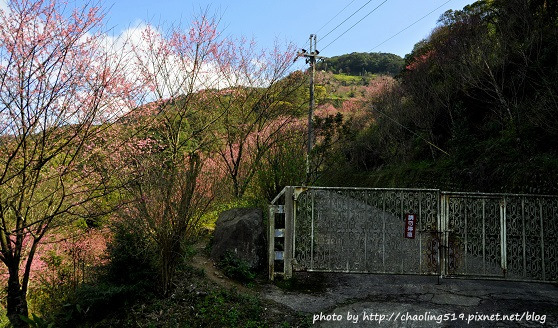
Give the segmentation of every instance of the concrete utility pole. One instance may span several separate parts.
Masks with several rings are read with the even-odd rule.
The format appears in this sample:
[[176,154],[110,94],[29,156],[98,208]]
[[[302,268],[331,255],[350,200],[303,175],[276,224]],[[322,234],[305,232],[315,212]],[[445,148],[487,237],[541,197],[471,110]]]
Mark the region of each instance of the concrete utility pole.
[[315,66],[317,59],[323,58],[322,56],[318,56],[319,52],[317,49],[317,34],[311,34],[309,39],[310,43],[309,51],[303,49],[298,53],[297,57],[306,57],[306,63],[310,65],[311,72],[310,73],[310,96],[308,118],[308,141],[307,145],[306,168],[306,182],[308,185],[310,178],[310,173],[311,153],[313,146],[314,141],[313,118],[313,113],[315,105],[314,90]]

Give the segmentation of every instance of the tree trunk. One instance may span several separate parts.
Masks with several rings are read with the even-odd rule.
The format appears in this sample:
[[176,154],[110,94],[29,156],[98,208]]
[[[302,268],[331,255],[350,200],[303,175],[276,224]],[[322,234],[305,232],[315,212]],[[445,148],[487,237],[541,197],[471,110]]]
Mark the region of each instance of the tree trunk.
[[27,318],[28,316],[28,310],[25,290],[22,287],[19,280],[19,274],[18,270],[17,265],[14,269],[11,265],[9,268],[9,273],[7,295],[7,316],[10,322],[14,328],[28,327],[28,324],[22,320],[20,316]]

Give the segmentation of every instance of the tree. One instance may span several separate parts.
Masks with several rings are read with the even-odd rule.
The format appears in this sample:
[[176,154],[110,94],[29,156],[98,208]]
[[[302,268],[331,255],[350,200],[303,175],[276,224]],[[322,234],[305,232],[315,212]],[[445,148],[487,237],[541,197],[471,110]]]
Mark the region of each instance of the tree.
[[[516,176],[527,177],[525,166],[539,166],[531,163],[544,163],[547,157],[553,157],[556,151],[557,131],[555,121],[558,116],[556,79],[558,63],[556,55],[558,30],[556,5],[550,1],[521,0],[497,1],[478,1],[457,11],[448,11],[440,19],[439,24],[429,37],[416,45],[412,53],[406,57],[406,70],[399,76],[400,86],[399,109],[389,114],[398,124],[377,120],[378,132],[390,125],[405,127],[398,135],[395,149],[404,150],[407,145],[420,151],[404,152],[412,155],[410,160],[425,160],[424,151],[412,144],[422,140],[430,145],[433,161],[448,156],[455,167],[455,175],[463,175],[464,184],[477,190],[494,190],[518,188],[526,190],[525,185],[511,185]],[[546,174],[554,174],[553,168],[547,170]]]
[[354,53],[329,58],[317,64],[317,70],[326,70],[332,72],[344,73],[354,75],[360,75],[368,73],[377,74],[384,74],[395,75],[399,73],[403,67],[403,59],[395,54],[383,53],[360,53],[352,52]]
[[263,158],[272,146],[288,135],[280,132],[292,123],[301,112],[296,97],[306,80],[302,74],[291,74],[285,78],[286,73],[292,62],[295,53],[292,45],[287,46],[284,50],[276,46],[271,52],[257,51],[255,42],[248,42],[244,39],[239,41],[231,40],[225,44],[219,57],[220,75],[226,85],[217,97],[219,109],[221,113],[220,135],[222,145],[217,152],[222,161],[226,174],[232,185],[232,195],[240,199],[246,192],[256,173]]
[[212,182],[205,179],[213,172],[204,171],[204,162],[213,146],[215,139],[213,128],[219,114],[211,105],[212,101],[211,92],[203,91],[218,82],[213,71],[219,45],[216,19],[203,14],[185,30],[177,26],[164,33],[151,25],[143,29],[140,42],[133,47],[134,63],[144,88],[145,102],[122,127],[120,135],[122,139],[111,158],[114,167],[126,188],[124,197],[132,202],[121,211],[120,215],[140,228],[152,242],[158,255],[156,261],[160,271],[160,292],[166,296],[171,290],[175,271],[184,253],[184,245],[193,234],[202,215],[212,199]]
[[307,139],[306,134],[307,127],[305,120],[299,120],[293,124],[290,124],[280,131],[279,141],[273,144],[262,159],[255,177],[259,194],[269,201],[272,201],[281,191],[286,186],[299,185],[305,181],[306,175],[306,150],[305,143]]
[[64,225],[73,217],[88,215],[89,203],[109,192],[105,179],[86,166],[87,155],[83,145],[103,128],[102,123],[120,112],[115,106],[122,103],[116,98],[127,93],[129,85],[122,74],[124,68],[114,55],[106,51],[106,40],[100,32],[102,13],[98,7],[86,6],[69,13],[64,11],[65,5],[56,1],[12,0],[7,11],[0,11],[0,257],[8,272],[7,301],[7,314],[14,327],[28,326],[19,316],[28,317],[27,293],[31,268],[34,257],[42,239],[48,231]]
[[[460,125],[460,132],[465,127],[473,132],[493,130],[494,135],[506,130],[518,135],[527,121],[535,121],[538,125],[552,128],[556,110],[553,99],[556,94],[555,84],[549,82],[554,79],[556,63],[556,18],[554,5],[549,5],[544,1],[514,0],[510,1],[478,1],[458,11],[447,11],[440,19],[440,25],[431,34],[428,39],[416,45],[411,55],[407,57],[407,68],[403,78],[405,87],[419,106],[426,109],[442,126],[434,126],[434,131],[448,131]],[[450,133],[445,132],[444,138],[453,137]]]

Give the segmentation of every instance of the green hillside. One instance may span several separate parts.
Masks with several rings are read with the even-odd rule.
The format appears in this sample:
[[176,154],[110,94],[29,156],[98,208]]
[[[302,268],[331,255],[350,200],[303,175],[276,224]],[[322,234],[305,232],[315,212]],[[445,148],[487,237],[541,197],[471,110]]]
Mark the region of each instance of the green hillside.
[[[557,8],[541,2],[509,1],[479,1],[459,11],[450,11],[443,15],[438,26],[428,38],[416,44],[412,53],[405,57],[405,67],[392,82],[380,91],[366,97],[364,115],[347,121],[344,129],[339,129],[337,149],[324,173],[329,179],[323,183],[334,185],[393,187],[421,187],[490,192],[545,193],[558,194],[558,130],[557,83],[558,77]],[[354,83],[358,78],[343,77],[340,82],[346,84],[358,98]],[[331,93],[338,93],[341,87],[324,83]],[[370,92],[372,88],[372,79],[367,85]],[[354,64],[349,60],[347,68]],[[520,6],[526,10],[515,10]]]
[[[310,70],[290,72],[295,54],[292,48],[261,50],[245,39],[223,39],[218,22],[205,17],[187,32],[174,25],[164,34],[142,33],[142,46],[107,53],[104,40],[90,28],[99,22],[94,11],[66,20],[57,7],[40,2],[14,15],[0,15],[0,74],[2,81],[0,114],[0,277],[0,325],[19,327],[283,327],[304,325],[309,316],[295,313],[262,296],[262,285],[267,283],[266,264],[253,270],[232,254],[214,264],[206,259],[217,215],[230,208],[259,207],[268,214],[268,203],[287,185],[439,188],[447,190],[516,193],[558,194],[558,6],[555,1],[521,0],[478,1],[458,11],[447,11],[429,36],[418,43],[406,58],[384,53],[352,53],[320,61],[316,74],[312,150],[307,155]],[[283,288],[296,287],[296,281],[283,281]]]
[[404,59],[394,54],[386,53],[362,53],[352,52],[354,53],[331,57],[325,59],[317,65],[317,69],[340,74],[343,73],[349,75],[385,74],[394,75],[398,74],[404,66]]

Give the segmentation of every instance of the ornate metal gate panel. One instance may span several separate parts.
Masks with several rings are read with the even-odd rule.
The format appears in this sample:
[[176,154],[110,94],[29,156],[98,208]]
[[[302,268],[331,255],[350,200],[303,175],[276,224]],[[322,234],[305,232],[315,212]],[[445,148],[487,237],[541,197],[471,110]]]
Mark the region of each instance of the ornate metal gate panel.
[[[269,235],[270,280],[277,274],[290,278],[292,271],[355,272],[411,274],[439,274],[443,276],[487,277],[518,280],[558,281],[558,196],[546,196],[444,192],[438,190],[410,189],[327,188],[311,187],[286,187],[270,205]],[[416,218],[414,224],[415,238],[405,238],[405,221],[408,214]]]
[[492,277],[515,280],[558,281],[558,244],[555,240],[558,236],[558,197],[550,196],[442,192],[442,221],[447,222],[446,235],[447,248],[445,267],[443,271],[446,275]]
[[[437,255],[436,234],[431,234],[437,230],[438,196],[437,191],[421,190],[315,188],[302,191],[297,197],[295,217],[295,270],[356,272],[436,274]],[[405,214],[416,214],[416,239],[405,239]]]
[[450,275],[479,275],[489,277],[504,277],[502,250],[502,233],[503,225],[501,221],[502,202],[499,197],[485,196],[474,194],[452,194],[447,196],[446,214],[443,218],[447,218],[447,241],[448,247],[446,272]]

